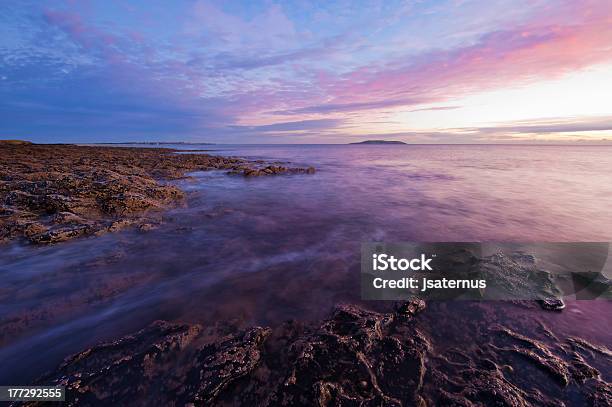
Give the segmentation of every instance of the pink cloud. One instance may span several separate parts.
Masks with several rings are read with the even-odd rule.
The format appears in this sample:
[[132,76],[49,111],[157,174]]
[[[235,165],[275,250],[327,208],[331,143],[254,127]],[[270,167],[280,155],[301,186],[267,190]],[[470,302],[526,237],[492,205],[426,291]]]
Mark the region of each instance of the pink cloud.
[[456,49],[431,52],[405,60],[398,60],[382,65],[367,66],[340,77],[318,74],[318,86],[325,91],[326,97],[320,104],[297,107],[293,109],[293,113],[327,113],[337,111],[349,111],[436,102],[492,89],[528,84],[537,81],[556,78],[592,65],[612,61],[612,4],[606,0],[568,3],[518,27],[488,34],[475,44]]
[[109,46],[113,44],[118,40],[115,36],[103,31],[96,29],[90,25],[86,25],[79,14],[68,12],[56,11],[47,9],[43,11],[43,18],[51,25],[57,27],[69,36],[74,42],[87,49],[101,46]]

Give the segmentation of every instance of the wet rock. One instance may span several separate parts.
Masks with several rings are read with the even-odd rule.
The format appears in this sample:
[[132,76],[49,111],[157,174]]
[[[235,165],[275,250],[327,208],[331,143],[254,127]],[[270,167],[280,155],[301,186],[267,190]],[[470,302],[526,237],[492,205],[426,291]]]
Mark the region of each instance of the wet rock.
[[590,379],[598,378],[600,374],[598,370],[588,364],[584,358],[578,353],[574,351],[570,365],[570,369],[573,379],[579,383],[584,383]]
[[403,405],[405,400],[416,400],[425,370],[425,357],[430,345],[426,337],[415,328],[401,338],[393,334],[396,322],[394,314],[381,314],[350,305],[341,305],[334,312],[331,318],[324,322],[313,334],[302,336],[290,345],[293,356],[290,370],[282,386],[278,386],[272,405],[279,405],[360,405]]
[[564,309],[565,308],[565,304],[561,298],[549,297],[550,298],[546,298],[539,301],[543,309],[547,310],[556,311],[560,311]]
[[42,233],[33,235],[28,237],[30,242],[37,244],[45,244],[62,242],[64,241],[91,234],[93,230],[87,225],[79,225],[75,226],[68,226],[46,231]]
[[159,227],[157,224],[151,223],[144,223],[140,225],[139,224],[138,229],[141,231],[145,232],[157,229]]
[[566,307],[561,297],[561,292],[555,283],[550,273],[537,267],[536,260],[534,256],[520,252],[515,252],[510,254],[498,253],[478,260],[474,266],[477,275],[487,280],[487,290],[491,298],[506,299],[511,300],[515,299],[536,300],[546,310],[560,311]]
[[85,224],[86,220],[79,216],[71,212],[58,212],[53,216],[52,221],[55,224]]
[[[571,337],[564,346],[551,345],[504,327],[496,327],[490,331],[491,342],[476,350],[449,348],[440,353],[432,341],[419,327],[418,313],[424,310],[425,304],[418,299],[395,305],[395,312],[381,313],[348,304],[338,305],[328,319],[310,324],[287,322],[274,329],[255,327],[246,329],[231,326],[220,328],[157,322],[135,334],[110,343],[99,345],[69,358],[54,372],[39,383],[67,386],[69,396],[68,405],[173,405],[222,406],[236,405],[277,406],[505,406],[514,407],[564,405],[563,396],[570,402],[580,401],[595,406],[608,406],[612,399],[611,387],[581,355],[592,352],[604,356],[608,349]],[[538,369],[545,374],[531,382],[525,364]]]
[[131,400],[150,397],[159,401],[165,400],[163,390],[176,397],[175,390],[168,380],[157,389],[152,386],[139,388],[139,383],[152,382],[165,372],[165,363],[170,363],[178,352],[185,348],[200,333],[200,326],[174,325],[159,321],[137,333],[112,342],[99,345],[66,359],[58,369],[40,382],[67,387],[67,405],[73,406],[108,405],[129,404]]
[[67,405],[145,404],[166,405],[221,405],[225,403],[247,405],[338,405],[342,403],[404,406],[404,400],[419,400],[418,393],[424,375],[426,355],[430,345],[426,337],[415,328],[407,338],[394,336],[395,314],[381,314],[350,305],[340,305],[331,317],[311,332],[289,335],[288,340],[278,351],[284,355],[267,380],[261,381],[275,359],[266,358],[265,352],[275,352],[264,344],[272,330],[257,327],[232,333],[203,345],[203,327],[159,322],[135,334],[113,342],[97,346],[67,359],[60,367],[40,382],[66,386],[72,398]]
[[592,355],[599,356],[603,357],[612,362],[612,351],[606,347],[598,345],[593,344],[581,338],[573,337],[569,337],[568,341],[574,349],[582,350]]
[[136,226],[143,223],[143,219],[151,212],[175,205],[185,198],[184,193],[177,188],[159,181],[183,178],[187,172],[219,169],[250,176],[302,173],[313,173],[309,169],[278,166],[228,157],[211,156],[203,154],[175,154],[171,149],[94,147],[66,145],[40,145],[20,143],[1,143],[0,149],[0,243],[19,238],[38,244],[55,243],[83,236],[100,234],[121,229],[115,221],[124,221]]
[[205,406],[236,380],[249,373],[259,362],[261,345],[270,330],[262,328],[254,328],[225,337],[213,343],[201,344],[205,337],[205,331],[200,325],[173,324],[159,321],[136,333],[112,342],[102,344],[67,358],[57,370],[39,382],[67,387],[68,406],[129,405],[185,405],[191,403]]
[[459,393],[470,402],[477,405],[496,406],[528,406],[532,404],[527,399],[527,394],[519,388],[505,379],[505,377],[497,371],[465,371],[463,379],[467,386]]
[[396,303],[394,307],[397,314],[400,317],[409,319],[413,317],[418,313],[424,310],[426,305],[424,300],[417,298],[412,299],[412,300],[405,302]]
[[587,392],[587,399],[592,407],[607,407],[612,406],[612,384],[601,381],[595,381]]
[[[476,354],[458,349],[452,348],[439,355],[430,355],[430,362],[427,366],[427,373],[424,380],[423,393],[428,405],[445,406],[486,406],[490,405],[516,407],[539,405],[546,406],[555,406],[564,405],[561,401],[544,393],[530,385],[525,386],[525,381],[516,379],[514,374],[516,370],[509,365],[503,363],[507,358],[508,353],[514,350],[510,347],[499,347],[491,345],[491,348],[481,348],[477,350]],[[550,386],[550,382],[543,385]]]
[[29,239],[32,239],[47,232],[47,228],[41,224],[37,222],[25,222],[23,225],[22,232],[25,237]]
[[198,353],[196,362],[197,372],[192,372],[188,380],[196,385],[186,387],[187,394],[193,392],[195,402],[206,405],[214,400],[228,385],[251,372],[259,363],[261,356],[261,346],[270,332],[270,329],[257,327],[219,342],[204,346]]
[[233,169],[230,173],[233,174],[238,174],[242,173],[246,177],[253,177],[269,175],[276,175],[299,174],[315,174],[315,167],[301,168],[296,168],[281,166],[268,165],[263,167],[253,167]]
[[122,219],[111,222],[107,227],[106,230],[102,230],[97,233],[101,234],[108,231],[109,232],[115,232],[126,228],[134,225],[138,223],[138,221],[134,219]]
[[555,379],[560,384],[564,386],[569,383],[570,375],[568,363],[558,356],[553,353],[543,342],[525,336],[506,328],[498,328],[494,330],[510,341],[510,345],[499,349],[503,351],[510,352],[522,356]]

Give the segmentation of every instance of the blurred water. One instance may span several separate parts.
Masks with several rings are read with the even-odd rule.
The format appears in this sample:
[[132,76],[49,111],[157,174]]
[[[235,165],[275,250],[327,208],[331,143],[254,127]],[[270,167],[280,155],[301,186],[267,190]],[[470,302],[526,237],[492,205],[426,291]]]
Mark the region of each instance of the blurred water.
[[[176,148],[203,148],[212,154],[229,155],[317,167],[316,175],[245,178],[215,171],[192,174],[193,178],[177,182],[188,194],[187,206],[168,211],[165,225],[149,233],[129,231],[47,247],[4,245],[0,249],[0,384],[26,384],[66,356],[96,342],[137,330],[158,318],[207,324],[235,318],[245,324],[275,324],[289,318],[310,319],[323,318],[338,301],[359,301],[359,278],[360,244],[364,241],[610,241],[612,237],[612,147],[596,146],[339,146],[180,146]],[[588,337],[596,342],[612,345],[608,329],[611,306],[608,301],[572,302],[562,314],[544,313],[538,309],[516,311],[515,321],[527,316],[553,326],[556,331]],[[448,308],[441,304],[432,306],[427,318],[432,330],[450,331],[464,317],[461,305]],[[506,304],[487,304],[500,322],[512,323],[513,317]],[[440,318],[452,314],[452,321]]]

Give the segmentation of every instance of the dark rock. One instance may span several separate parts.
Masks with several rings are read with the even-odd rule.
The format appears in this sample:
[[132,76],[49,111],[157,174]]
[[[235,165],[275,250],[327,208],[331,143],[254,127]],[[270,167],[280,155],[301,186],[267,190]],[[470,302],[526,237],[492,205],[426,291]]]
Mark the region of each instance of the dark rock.
[[520,252],[515,252],[510,254],[497,253],[478,260],[474,266],[478,276],[487,280],[487,291],[491,291],[496,298],[503,299],[513,299],[538,300],[539,304],[546,310],[560,311],[566,307],[561,297],[561,293],[549,272],[538,267],[534,256]]
[[206,405],[234,381],[252,371],[259,361],[261,344],[270,331],[262,328],[255,328],[224,337],[216,342],[205,344],[200,344],[206,336],[202,327],[198,325],[173,324],[158,321],[137,333],[112,342],[99,345],[66,359],[57,370],[40,382],[67,387],[67,406],[128,405],[184,405],[191,403]]
[[[110,343],[99,345],[69,358],[55,371],[38,383],[67,386],[69,398],[67,405],[192,405],[215,406],[243,405],[268,406],[503,406],[515,407],[564,405],[563,401],[550,395],[548,389],[556,383],[556,393],[575,401],[577,397],[595,406],[608,406],[612,400],[612,389],[581,354],[591,352],[605,356],[609,350],[574,338],[568,339],[569,346],[552,346],[504,327],[496,327],[490,332],[491,342],[475,352],[452,347],[439,354],[429,337],[420,330],[415,315],[426,307],[422,301],[415,300],[396,305],[394,313],[379,313],[348,304],[338,306],[327,320],[309,325],[290,321],[274,329],[256,327],[248,329],[226,326],[204,328],[200,326],[157,322],[135,334]],[[529,383],[524,363],[534,366],[545,374],[537,382]]]
[[496,332],[500,333],[504,338],[509,340],[511,346],[502,348],[500,350],[520,355],[548,374],[564,386],[569,383],[570,375],[568,363],[554,353],[542,342],[525,336],[506,328],[497,328]]
[[196,371],[191,373],[188,381],[196,385],[186,387],[186,393],[194,393],[194,401],[206,405],[214,400],[229,384],[251,372],[260,361],[261,353],[260,349],[263,342],[271,330],[257,327],[219,342],[204,346],[197,354]]
[[554,311],[560,311],[564,309],[565,308],[565,304],[562,299],[553,297],[548,297],[550,298],[546,298],[539,301],[543,309]]
[[587,393],[587,399],[592,407],[607,407],[612,406],[612,384],[598,380],[593,383]]
[[389,405],[403,405],[405,399],[415,401],[424,375],[426,353],[430,346],[426,337],[415,329],[401,339],[392,333],[397,322],[393,314],[380,314],[350,305],[341,305],[334,312],[331,318],[323,323],[316,331],[309,335],[302,336],[290,345],[292,355],[289,372],[282,385],[278,386],[273,399],[269,404],[276,405]]
[[407,302],[404,302],[395,304],[395,310],[398,316],[405,318],[412,318],[418,313],[424,310],[426,306],[425,301],[419,298],[415,298]]

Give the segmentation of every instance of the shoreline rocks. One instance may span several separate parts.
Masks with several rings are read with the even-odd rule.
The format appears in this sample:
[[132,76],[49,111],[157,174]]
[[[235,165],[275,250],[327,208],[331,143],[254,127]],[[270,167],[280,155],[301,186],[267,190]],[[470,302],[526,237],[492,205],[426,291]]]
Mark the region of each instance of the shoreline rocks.
[[376,312],[351,304],[339,304],[326,320],[306,324],[290,320],[274,328],[234,326],[227,322],[208,327],[158,321],[138,332],[115,341],[99,345],[67,358],[56,370],[38,381],[40,385],[66,385],[68,406],[126,405],[167,405],[346,406],[422,406],[445,405],[460,406],[497,405],[501,406],[562,405],[566,402],[581,402],[591,405],[610,405],[612,386],[591,363],[595,356],[611,361],[609,350],[575,338],[551,343],[529,337],[502,326],[493,326],[486,341],[475,350],[451,348],[437,349],[430,336],[420,328],[418,314],[426,311],[422,300],[413,299],[396,305],[393,312]]
[[185,153],[175,154],[176,150],[157,148],[95,147],[70,145],[43,145],[7,142],[0,145],[0,243],[21,238],[35,244],[56,243],[84,236],[97,235],[133,226],[145,231],[158,222],[160,210],[179,204],[184,200],[185,195],[180,189],[163,181],[185,178],[186,172],[214,170],[224,170],[231,174],[240,174],[247,177],[273,175],[314,174],[314,168],[298,168],[270,165],[260,161],[249,161],[237,158]]

